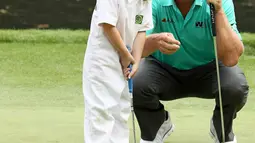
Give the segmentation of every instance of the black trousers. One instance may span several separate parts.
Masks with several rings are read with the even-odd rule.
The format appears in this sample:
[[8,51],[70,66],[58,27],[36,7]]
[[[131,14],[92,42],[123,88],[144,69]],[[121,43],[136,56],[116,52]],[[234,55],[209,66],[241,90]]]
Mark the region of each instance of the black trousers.
[[[165,119],[165,112],[163,104],[160,103],[160,100],[165,101],[169,101],[182,98],[191,97],[195,97],[207,99],[215,99],[216,104],[212,118],[219,140],[223,139],[222,138],[219,102],[218,93],[218,88],[215,61],[203,66],[197,67],[190,70],[179,70],[161,62],[152,57],[147,57],[141,61],[140,67],[134,79],[134,109],[141,131],[141,138],[145,140],[153,141],[159,128]],[[232,129],[232,125],[238,111],[240,111],[246,102],[249,88],[244,74],[238,66],[231,67],[227,67],[220,63],[220,72],[222,96],[224,115],[226,141],[232,141],[234,136]]]

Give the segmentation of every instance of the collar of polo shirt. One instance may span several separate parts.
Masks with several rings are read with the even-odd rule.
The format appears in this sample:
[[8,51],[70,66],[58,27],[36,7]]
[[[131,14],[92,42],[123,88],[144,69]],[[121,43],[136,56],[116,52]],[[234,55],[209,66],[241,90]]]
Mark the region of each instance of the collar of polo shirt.
[[[162,5],[165,6],[171,6],[175,5],[175,4],[174,0],[162,0]],[[195,5],[200,6],[202,6],[203,2],[203,0],[195,0],[194,4],[195,2]]]

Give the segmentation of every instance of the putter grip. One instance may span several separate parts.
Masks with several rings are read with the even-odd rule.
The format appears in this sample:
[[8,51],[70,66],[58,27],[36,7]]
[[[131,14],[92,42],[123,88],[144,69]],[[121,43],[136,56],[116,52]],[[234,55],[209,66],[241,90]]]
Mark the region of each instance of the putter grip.
[[[129,80],[128,78],[128,82],[129,92],[132,93],[133,91],[133,79],[131,77]],[[132,69],[132,65],[129,65],[129,68],[131,69],[130,72]]]
[[[129,77],[128,82],[129,93],[132,93],[133,91],[133,81],[131,77],[130,79]],[[127,67],[130,68],[130,73],[132,70],[132,64],[131,64]],[[126,46],[129,51],[130,52],[131,52],[131,48],[128,46]]]
[[212,28],[212,32],[213,36],[216,36],[216,32],[215,21],[216,23],[215,14],[215,6],[212,4],[210,4],[210,8],[211,20]]

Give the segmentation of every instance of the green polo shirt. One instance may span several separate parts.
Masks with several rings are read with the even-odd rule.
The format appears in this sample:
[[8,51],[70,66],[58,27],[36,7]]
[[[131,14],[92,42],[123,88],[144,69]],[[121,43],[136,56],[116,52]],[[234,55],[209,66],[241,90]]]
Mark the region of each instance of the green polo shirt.
[[[188,14],[184,18],[173,0],[153,0],[152,4],[153,10],[153,16],[154,28],[148,31],[147,30],[147,35],[155,33],[168,32],[173,34],[175,38],[181,42],[181,46],[179,50],[175,53],[170,55],[163,54],[158,50],[151,55],[156,58],[160,61],[170,65],[171,66],[181,70],[187,70],[209,63],[215,59],[214,50],[214,44],[211,29],[210,8],[206,1],[207,0],[195,0]],[[233,1],[231,0],[222,0],[223,8],[228,19],[229,23],[234,31],[238,34],[241,40],[241,36],[237,29]]]

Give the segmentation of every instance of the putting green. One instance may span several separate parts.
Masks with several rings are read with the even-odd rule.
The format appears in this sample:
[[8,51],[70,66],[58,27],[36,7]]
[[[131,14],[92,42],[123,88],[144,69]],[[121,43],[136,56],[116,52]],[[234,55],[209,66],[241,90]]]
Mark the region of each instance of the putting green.
[[[83,98],[81,84],[82,65],[85,48],[85,44],[66,44],[56,43],[52,44],[38,43],[17,43],[0,43],[0,63],[1,67],[0,74],[1,79],[0,82],[0,143],[83,143]],[[214,103],[214,100],[188,99],[181,100],[165,103],[167,108],[170,112],[173,120],[176,126],[176,130],[166,141],[170,143],[205,143],[212,142],[208,134],[209,130],[209,123]],[[239,143],[251,143],[255,142],[254,122],[255,118],[255,92],[255,69],[254,65],[255,61],[255,57],[251,56],[243,56],[240,62],[240,66],[244,69],[250,85],[251,91],[247,105],[242,111],[235,122],[235,131],[237,135]],[[139,137],[139,129],[137,125],[137,137]],[[132,131],[129,138],[132,140]]]

